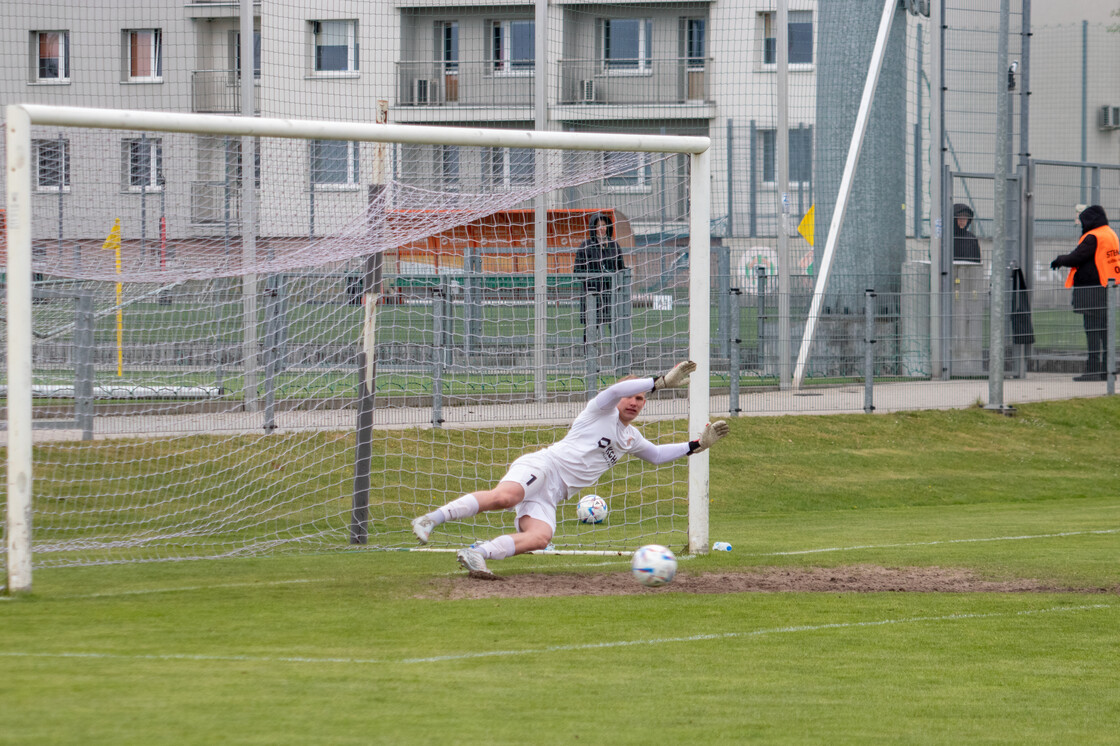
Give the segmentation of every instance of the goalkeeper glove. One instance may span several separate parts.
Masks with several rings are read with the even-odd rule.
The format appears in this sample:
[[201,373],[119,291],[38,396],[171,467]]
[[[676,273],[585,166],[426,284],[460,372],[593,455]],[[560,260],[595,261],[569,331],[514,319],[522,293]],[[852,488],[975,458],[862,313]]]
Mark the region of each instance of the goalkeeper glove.
[[724,421],[718,421],[706,425],[698,439],[689,442],[689,455],[701,452],[709,448],[729,433],[729,425]]
[[660,376],[654,377],[653,390],[656,391],[665,388],[674,388],[686,386],[689,381],[689,374],[695,370],[697,366],[695,362],[689,361],[684,361],[676,365],[668,372]]

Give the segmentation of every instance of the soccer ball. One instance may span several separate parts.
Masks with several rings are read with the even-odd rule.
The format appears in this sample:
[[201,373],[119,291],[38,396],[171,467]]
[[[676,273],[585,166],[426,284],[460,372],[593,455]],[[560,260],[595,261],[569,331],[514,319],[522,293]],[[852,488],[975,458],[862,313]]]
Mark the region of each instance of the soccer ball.
[[631,563],[631,572],[635,579],[642,584],[651,587],[656,587],[664,585],[672,581],[677,569],[677,562],[674,553],[665,546],[652,544],[640,547],[633,555]]
[[606,518],[608,511],[607,502],[597,495],[589,494],[581,498],[578,502],[576,510],[578,520],[583,523],[594,524],[600,523]]

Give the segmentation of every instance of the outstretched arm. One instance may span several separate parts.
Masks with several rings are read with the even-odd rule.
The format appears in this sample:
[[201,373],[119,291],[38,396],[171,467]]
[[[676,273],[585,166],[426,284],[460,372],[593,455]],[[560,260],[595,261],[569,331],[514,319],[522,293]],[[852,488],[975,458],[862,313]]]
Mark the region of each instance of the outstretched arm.
[[699,438],[688,442],[664,445],[656,445],[647,441],[641,444],[633,453],[636,457],[653,464],[662,464],[683,456],[701,452],[709,448],[729,433],[729,426],[723,420],[706,425]]
[[688,375],[696,369],[696,364],[690,361],[680,362],[664,375],[626,380],[616,383],[599,393],[594,400],[595,406],[601,410],[606,411],[617,406],[619,401],[625,398],[663,388],[685,386],[688,382]]
[[621,381],[612,385],[598,394],[593,401],[596,407],[603,411],[607,411],[617,406],[620,400],[642,393],[653,391],[653,379],[649,377]]

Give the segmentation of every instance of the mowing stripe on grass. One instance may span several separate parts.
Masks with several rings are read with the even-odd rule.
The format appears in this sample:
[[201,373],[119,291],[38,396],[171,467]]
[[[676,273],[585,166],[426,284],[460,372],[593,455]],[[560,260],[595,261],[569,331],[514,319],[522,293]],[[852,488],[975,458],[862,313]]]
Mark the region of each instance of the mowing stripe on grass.
[[1020,616],[1069,611],[1095,610],[1105,608],[1115,608],[1111,603],[1070,607],[1056,607],[1007,613],[997,612],[977,614],[957,614],[932,617],[917,617],[860,622],[835,623],[771,628],[742,632],[712,633],[670,638],[659,638],[553,646],[545,648],[522,650],[492,651],[420,658],[402,659],[399,663],[425,663],[544,653],[603,649],[610,648],[756,637],[777,634],[869,627],[926,622],[933,622]]
[[927,546],[951,544],[1042,539],[1089,535],[1100,535],[1120,533],[1120,529],[1073,531],[1047,534],[957,539],[938,540],[926,542],[914,542],[868,545],[860,545],[762,553],[753,553],[746,556],[786,556],[876,549]]
[[678,637],[625,640],[609,642],[562,645],[516,650],[481,651],[437,656],[396,659],[380,659],[317,657],[181,654],[146,654],[134,655],[109,653],[0,651],[0,658],[43,658],[128,660],[141,661],[189,661],[328,664],[332,663],[373,665],[433,663],[496,657],[522,656],[577,651],[757,637],[771,635],[916,623],[1017,617],[1062,612],[1084,611],[1117,608],[1112,603],[1075,606],[1064,606],[1008,612],[999,612],[916,617],[859,622],[850,622],[768,628],[743,632],[712,633]]
[[258,582],[248,582],[224,584],[189,586],[109,592],[88,594],[66,595],[54,597],[61,599],[75,599],[108,598],[126,596],[181,592],[203,590],[218,590],[230,588],[259,587],[280,585],[314,583],[323,581],[315,579],[295,579],[289,580]]

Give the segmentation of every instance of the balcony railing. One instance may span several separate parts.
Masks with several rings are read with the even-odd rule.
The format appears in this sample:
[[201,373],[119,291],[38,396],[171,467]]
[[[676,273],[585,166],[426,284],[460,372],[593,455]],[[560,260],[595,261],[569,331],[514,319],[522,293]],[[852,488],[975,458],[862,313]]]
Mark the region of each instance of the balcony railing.
[[241,113],[241,79],[239,70],[197,70],[192,72],[192,111],[199,113]]
[[711,58],[666,58],[614,59],[565,59],[560,61],[561,75],[561,104],[670,104],[709,101],[707,71],[711,65]]
[[[561,77],[560,104],[670,104],[710,101],[707,71],[711,64],[711,58],[674,57],[612,60],[597,59],[566,59],[560,61]],[[534,72],[531,65],[521,67],[492,61],[445,63],[429,61],[403,61],[397,63],[397,99],[401,106],[442,106],[533,105]]]
[[445,63],[428,61],[402,61],[397,63],[397,100],[401,106],[532,106],[534,73],[532,64],[519,66],[518,63],[472,62]]

